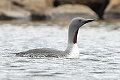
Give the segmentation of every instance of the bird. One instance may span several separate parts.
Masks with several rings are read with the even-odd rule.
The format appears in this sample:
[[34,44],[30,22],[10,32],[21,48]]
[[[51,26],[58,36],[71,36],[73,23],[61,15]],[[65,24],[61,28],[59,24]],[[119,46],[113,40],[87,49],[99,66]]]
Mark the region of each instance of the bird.
[[50,48],[46,48],[34,49],[30,50],[17,53],[16,52],[16,56],[23,57],[48,57],[63,58],[79,58],[79,49],[77,43],[77,37],[80,26],[81,27],[85,24],[96,20],[94,19],[86,19],[79,17],[75,17],[77,18],[73,18],[71,21],[69,25],[68,32],[68,39],[67,48],[63,51],[58,50],[56,49]]

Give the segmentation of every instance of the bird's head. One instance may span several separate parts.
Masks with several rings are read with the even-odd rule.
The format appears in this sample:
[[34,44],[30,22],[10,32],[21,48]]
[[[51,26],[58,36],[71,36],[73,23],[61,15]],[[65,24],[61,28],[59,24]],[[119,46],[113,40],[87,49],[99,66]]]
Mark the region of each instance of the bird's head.
[[71,26],[80,28],[81,26],[85,24],[96,20],[97,19],[86,19],[79,17],[72,19],[71,23],[70,24]]

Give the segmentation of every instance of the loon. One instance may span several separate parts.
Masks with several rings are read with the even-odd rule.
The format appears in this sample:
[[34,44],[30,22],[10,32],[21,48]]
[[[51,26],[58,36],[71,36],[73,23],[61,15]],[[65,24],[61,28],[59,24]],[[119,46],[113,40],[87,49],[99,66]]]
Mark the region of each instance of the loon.
[[69,23],[68,37],[68,41],[67,48],[63,51],[58,50],[50,48],[46,48],[34,49],[22,52],[16,53],[16,56],[23,57],[51,57],[62,58],[60,57],[67,58],[79,58],[79,49],[77,45],[77,35],[80,27],[85,24],[91,22],[95,20],[96,19],[86,19],[79,17],[75,18],[72,19],[70,25]]

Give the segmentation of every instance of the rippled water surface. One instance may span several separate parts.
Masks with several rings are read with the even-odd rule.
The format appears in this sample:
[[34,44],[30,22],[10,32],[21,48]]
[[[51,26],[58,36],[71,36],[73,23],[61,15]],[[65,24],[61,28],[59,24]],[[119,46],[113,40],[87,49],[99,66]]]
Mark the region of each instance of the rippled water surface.
[[80,58],[78,59],[73,59],[53,58],[38,58],[40,59],[21,57],[17,57],[13,54],[10,53],[12,53],[19,52],[31,49],[47,47],[48,48],[53,48],[61,50],[65,50],[67,43],[67,27],[63,27],[56,25],[51,26],[45,25],[32,26],[28,25],[20,25],[22,26],[6,24],[4,25],[0,25],[0,80],[120,80],[120,24],[119,22],[115,23],[101,22],[93,22],[82,27],[79,32],[78,39],[78,44],[80,52]]

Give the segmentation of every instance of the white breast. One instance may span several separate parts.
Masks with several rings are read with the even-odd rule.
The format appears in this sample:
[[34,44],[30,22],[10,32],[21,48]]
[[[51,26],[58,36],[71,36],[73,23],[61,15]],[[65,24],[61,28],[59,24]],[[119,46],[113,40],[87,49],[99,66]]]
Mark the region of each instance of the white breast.
[[77,45],[78,44],[73,44],[69,46],[72,46],[68,49],[70,49],[70,52],[68,56],[67,54],[67,58],[79,58],[79,49]]

